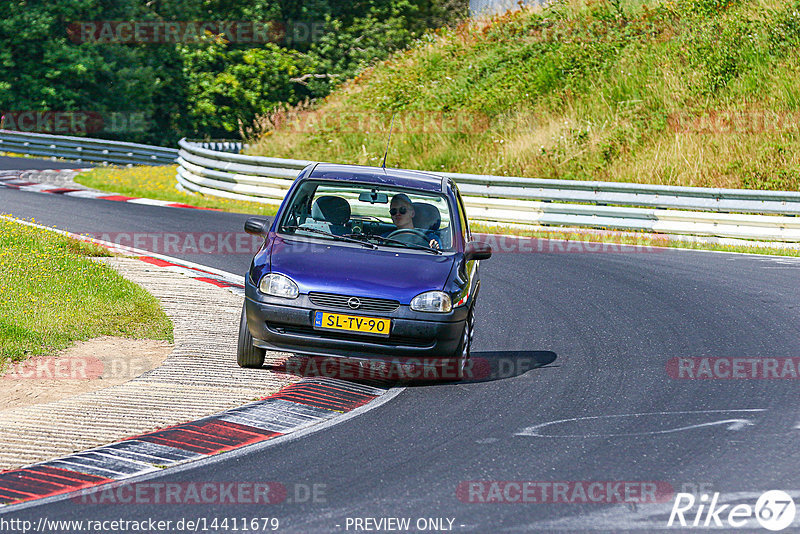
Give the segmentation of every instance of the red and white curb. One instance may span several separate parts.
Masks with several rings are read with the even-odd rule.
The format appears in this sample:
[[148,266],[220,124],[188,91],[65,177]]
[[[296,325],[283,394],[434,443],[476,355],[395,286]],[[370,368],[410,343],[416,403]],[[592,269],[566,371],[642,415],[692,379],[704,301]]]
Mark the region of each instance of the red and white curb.
[[[331,421],[345,414],[352,416],[377,406],[394,397],[402,388],[389,389],[366,383],[359,383],[326,377],[306,377],[259,401],[194,421],[172,426],[64,457],[0,473],[0,509],[58,496],[155,472],[178,465],[293,434],[301,435],[346,420],[347,416]],[[6,216],[1,216],[23,224],[44,229],[103,246],[138,258],[158,267],[179,272],[243,295],[243,279],[232,274],[165,256],[125,247]]]
[[[54,194],[83,198],[90,198],[166,207],[194,209],[213,211],[221,211],[216,209],[193,206],[183,203],[128,196],[87,189],[64,187],[55,187],[49,184],[31,182],[21,179],[21,171],[0,171],[0,187],[4,187],[23,191]],[[52,169],[53,172],[84,171],[89,169]]]
[[147,263],[186,275],[196,280],[225,288],[235,294],[244,296],[244,292],[243,277],[235,277],[227,272],[221,276],[217,270],[212,271],[207,268],[201,268],[194,266],[189,262],[184,262],[180,260],[169,261],[156,257],[143,255],[136,258]]
[[305,378],[262,400],[212,416],[133,437],[108,445],[18,469],[0,473],[0,505],[14,505],[65,494],[159,471],[170,467],[270,440],[309,428],[366,405],[386,393],[386,389],[329,378]]

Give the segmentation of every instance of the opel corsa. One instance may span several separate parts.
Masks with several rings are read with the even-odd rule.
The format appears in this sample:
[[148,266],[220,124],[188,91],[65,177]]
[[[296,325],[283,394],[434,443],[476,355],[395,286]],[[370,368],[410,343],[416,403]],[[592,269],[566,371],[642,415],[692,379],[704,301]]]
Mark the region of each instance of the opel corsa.
[[245,278],[246,297],[242,311],[237,352],[238,365],[253,368],[262,367],[267,349],[305,355],[363,360],[393,358],[454,360],[457,378],[462,376],[470,355],[475,319],[475,304],[480,289],[479,262],[492,256],[489,245],[472,240],[464,205],[456,184],[451,179],[416,171],[344,165],[316,164],[305,167],[292,185],[272,222],[253,217],[245,223],[245,231],[266,237]]

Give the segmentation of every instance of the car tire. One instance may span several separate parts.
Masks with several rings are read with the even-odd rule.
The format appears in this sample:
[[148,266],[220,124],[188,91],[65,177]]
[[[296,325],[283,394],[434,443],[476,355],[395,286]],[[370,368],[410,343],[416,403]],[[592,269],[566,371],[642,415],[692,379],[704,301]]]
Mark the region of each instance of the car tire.
[[262,368],[265,358],[265,349],[253,346],[253,339],[248,327],[245,306],[243,305],[240,322],[237,349],[237,364],[243,368]]
[[474,335],[474,304],[470,309],[468,313],[462,338],[454,354],[457,363],[456,380],[462,380],[468,377],[466,371],[470,358],[471,346]]

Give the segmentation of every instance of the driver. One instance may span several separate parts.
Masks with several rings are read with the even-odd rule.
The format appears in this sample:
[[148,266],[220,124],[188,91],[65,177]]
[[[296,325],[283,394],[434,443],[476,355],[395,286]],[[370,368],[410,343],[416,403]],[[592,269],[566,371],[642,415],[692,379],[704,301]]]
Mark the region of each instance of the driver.
[[[398,230],[403,229],[414,229],[413,219],[415,212],[413,205],[409,197],[405,193],[400,193],[393,196],[390,205],[390,215],[394,224],[396,225]],[[435,231],[419,229],[418,231],[422,232],[429,241],[429,246],[438,250],[441,246],[438,235]]]

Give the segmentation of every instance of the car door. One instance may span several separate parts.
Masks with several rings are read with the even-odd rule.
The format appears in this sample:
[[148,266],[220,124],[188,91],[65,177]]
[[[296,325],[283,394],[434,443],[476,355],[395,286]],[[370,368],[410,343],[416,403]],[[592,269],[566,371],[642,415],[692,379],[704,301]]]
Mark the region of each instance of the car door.
[[[453,188],[457,202],[457,207],[461,237],[464,246],[472,240],[472,236],[463,200],[456,185],[453,183]],[[479,261],[474,260],[466,262],[463,274],[468,281],[470,299],[472,300],[476,297],[479,286]]]

